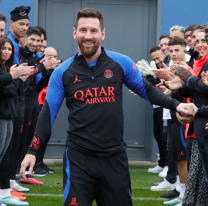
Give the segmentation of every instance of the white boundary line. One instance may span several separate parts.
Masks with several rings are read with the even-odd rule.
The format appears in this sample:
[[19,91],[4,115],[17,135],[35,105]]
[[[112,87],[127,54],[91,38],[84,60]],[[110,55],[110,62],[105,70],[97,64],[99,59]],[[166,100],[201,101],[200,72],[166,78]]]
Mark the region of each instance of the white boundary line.
[[[32,196],[47,197],[63,197],[63,195],[61,194],[25,194],[25,196]],[[141,198],[143,197],[139,198],[141,197],[138,197],[134,198],[131,199],[135,200],[153,200],[160,201],[164,201],[167,199],[159,198]]]

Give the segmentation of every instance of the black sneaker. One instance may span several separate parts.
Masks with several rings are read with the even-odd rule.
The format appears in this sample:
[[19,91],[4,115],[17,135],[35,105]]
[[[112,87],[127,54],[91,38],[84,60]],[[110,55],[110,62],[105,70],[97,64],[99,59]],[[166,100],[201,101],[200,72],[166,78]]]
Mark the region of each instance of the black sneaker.
[[47,171],[43,169],[41,165],[37,164],[36,163],[35,168],[32,174],[34,176],[42,177],[47,175],[49,173]]
[[170,192],[165,194],[160,194],[160,197],[165,198],[171,198],[169,199],[179,197],[180,193],[175,189]]
[[54,173],[56,171],[50,168],[48,168],[48,166],[43,163],[38,164],[42,166],[40,167],[45,170],[49,173]]

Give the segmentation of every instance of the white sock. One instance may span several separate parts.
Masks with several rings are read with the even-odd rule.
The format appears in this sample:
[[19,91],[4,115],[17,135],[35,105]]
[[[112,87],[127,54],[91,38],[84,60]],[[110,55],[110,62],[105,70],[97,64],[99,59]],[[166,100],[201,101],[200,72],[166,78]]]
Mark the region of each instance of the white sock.
[[10,186],[12,186],[16,184],[17,184],[16,180],[11,180],[10,178]]
[[16,183],[16,180],[10,179],[10,183]]
[[182,200],[183,198],[185,193],[186,185],[181,183],[180,185],[181,187],[180,194],[179,196]]
[[1,189],[0,196],[0,198],[5,198],[12,195],[10,193],[10,188],[7,189]]
[[179,176],[177,176],[176,185],[176,189],[180,194],[181,187],[180,180]]

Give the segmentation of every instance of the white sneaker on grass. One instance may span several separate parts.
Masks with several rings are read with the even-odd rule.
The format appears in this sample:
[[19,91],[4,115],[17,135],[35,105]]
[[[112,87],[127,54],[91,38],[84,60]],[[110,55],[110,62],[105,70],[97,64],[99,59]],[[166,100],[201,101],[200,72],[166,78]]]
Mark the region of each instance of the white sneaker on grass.
[[10,187],[14,190],[20,192],[30,192],[30,189],[25,187],[23,187],[16,183],[14,184],[13,185],[10,181]]
[[174,189],[175,189],[176,185],[176,183],[173,184],[169,183],[164,177],[164,181],[162,182],[157,186],[151,186],[150,190],[155,191],[170,191]]
[[158,165],[157,165],[153,168],[149,168],[148,171],[150,173],[161,173],[159,172],[163,171],[163,167],[161,167]]
[[160,172],[158,176],[163,177],[161,178],[165,178],[167,175],[168,170],[168,166],[165,166],[161,172]]

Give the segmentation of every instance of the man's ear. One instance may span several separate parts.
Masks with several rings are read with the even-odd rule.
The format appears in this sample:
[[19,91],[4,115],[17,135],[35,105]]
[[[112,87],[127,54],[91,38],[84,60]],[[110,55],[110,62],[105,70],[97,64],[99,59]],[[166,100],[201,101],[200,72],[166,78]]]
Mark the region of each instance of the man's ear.
[[76,39],[76,35],[77,31],[75,27],[73,27],[73,38]]
[[12,25],[14,21],[10,20],[10,25]]
[[106,39],[105,38],[105,27],[102,31],[102,40]]

